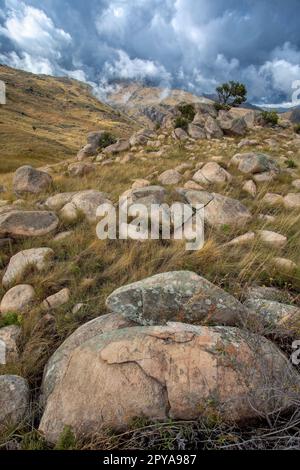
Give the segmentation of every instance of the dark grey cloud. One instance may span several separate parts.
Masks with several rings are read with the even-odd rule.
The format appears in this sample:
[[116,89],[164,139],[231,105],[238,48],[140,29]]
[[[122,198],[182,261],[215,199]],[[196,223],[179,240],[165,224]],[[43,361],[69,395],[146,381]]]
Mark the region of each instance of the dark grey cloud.
[[184,88],[196,93],[211,93],[217,84],[228,79],[240,79],[248,85],[250,98],[254,102],[277,103],[291,101],[293,81],[300,80],[300,37],[299,22],[300,0],[206,0],[0,0],[0,62],[35,72],[59,75],[69,75],[82,80],[93,82],[95,91],[100,93],[114,79],[144,79],[160,85]]

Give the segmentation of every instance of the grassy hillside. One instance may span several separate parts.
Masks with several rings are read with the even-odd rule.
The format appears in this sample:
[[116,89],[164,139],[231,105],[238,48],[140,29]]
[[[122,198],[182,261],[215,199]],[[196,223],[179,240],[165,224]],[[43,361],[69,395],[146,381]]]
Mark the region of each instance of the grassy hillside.
[[100,102],[92,95],[90,87],[78,81],[65,78],[57,78],[41,75],[37,75],[13,69],[0,65],[0,79],[6,83],[7,95],[7,105],[0,105],[0,151],[1,155],[0,172],[5,173],[13,170],[25,163],[30,163],[36,166],[58,162],[63,159],[71,158],[85,142],[87,133],[94,130],[105,129],[112,131],[117,135],[126,136],[132,134],[132,124],[127,118],[106,105]]

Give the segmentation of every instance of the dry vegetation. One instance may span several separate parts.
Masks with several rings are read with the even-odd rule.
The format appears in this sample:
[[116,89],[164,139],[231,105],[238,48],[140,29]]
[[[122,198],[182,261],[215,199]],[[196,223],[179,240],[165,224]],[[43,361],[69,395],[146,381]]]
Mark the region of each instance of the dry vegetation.
[[[17,373],[29,379],[33,391],[39,387],[45,363],[56,347],[80,325],[89,320],[105,313],[104,299],[117,287],[162,272],[185,269],[196,272],[242,300],[246,286],[254,284],[279,287],[292,295],[294,304],[300,304],[300,272],[286,273],[274,268],[270,262],[271,258],[278,255],[278,251],[267,248],[258,241],[246,246],[226,248],[221,246],[237,236],[251,230],[266,229],[276,231],[288,237],[288,244],[279,254],[300,265],[299,235],[300,231],[300,212],[286,210],[282,206],[268,208],[261,200],[266,192],[275,192],[284,195],[291,191],[292,175],[283,172],[273,183],[260,184],[257,197],[253,199],[241,190],[246,177],[230,168],[234,181],[226,186],[213,185],[210,189],[237,198],[252,210],[254,218],[240,231],[226,225],[220,230],[207,230],[205,247],[197,252],[186,252],[184,243],[168,241],[151,241],[143,243],[131,241],[97,241],[94,227],[83,220],[73,226],[61,222],[58,232],[72,229],[72,236],[59,242],[53,241],[53,236],[22,241],[0,252],[0,269],[4,270],[11,255],[28,248],[46,246],[54,249],[55,255],[52,270],[43,273],[28,272],[25,282],[35,286],[37,296],[36,307],[21,320],[23,335],[21,347],[23,354],[19,363],[12,366],[0,367],[0,374]],[[26,162],[36,166],[46,163],[60,162],[51,169],[55,184],[50,194],[83,189],[97,189],[108,193],[113,201],[117,202],[119,195],[130,187],[135,178],[149,178],[154,185],[158,182],[155,175],[188,161],[195,163],[209,161],[213,156],[222,155],[224,166],[237,151],[237,140],[198,142],[190,149],[181,144],[175,144],[164,156],[157,156],[149,148],[125,165],[118,163],[97,167],[96,173],[83,178],[70,178],[66,173],[66,163],[61,161],[73,156],[83,143],[88,131],[105,128],[126,136],[131,131],[125,118],[116,117],[112,109],[98,102],[83,85],[71,80],[39,77],[32,92],[30,75],[21,73],[14,81],[9,69],[0,67],[0,79],[4,73],[11,105],[1,108],[0,123],[1,176],[0,183],[7,187],[7,192],[1,195],[2,200],[12,201],[16,199],[12,191],[12,175],[7,172]],[[125,434],[117,435],[105,431],[87,442],[76,443],[67,429],[59,448],[143,449],[152,448],[168,450],[196,448],[282,448],[299,446],[299,426],[300,418],[297,414],[290,418],[277,417],[268,428],[262,423],[242,433],[237,427],[229,428],[213,419],[209,422],[187,422],[158,424],[138,422]],[[45,448],[45,443],[35,430],[35,419],[39,410],[33,410],[33,420],[20,429],[13,430],[2,438],[2,446],[18,444],[27,449]],[[70,303],[52,312],[56,320],[55,328],[39,328],[42,313],[39,306],[42,300],[65,287],[69,287],[72,295]],[[279,146],[275,151],[263,143],[259,149],[278,159],[293,150],[294,171],[300,177],[300,148],[287,148],[273,129],[261,129],[248,136],[262,142],[268,138],[278,138]],[[275,221],[267,223],[256,218],[260,213],[276,215]],[[76,314],[72,314],[72,309],[80,301],[86,306]],[[34,207],[36,200],[27,196],[25,207]],[[192,178],[192,171],[184,175],[184,182]],[[289,345],[278,343],[286,352]],[[38,102],[40,113],[35,113]],[[5,293],[0,286],[0,297]]]

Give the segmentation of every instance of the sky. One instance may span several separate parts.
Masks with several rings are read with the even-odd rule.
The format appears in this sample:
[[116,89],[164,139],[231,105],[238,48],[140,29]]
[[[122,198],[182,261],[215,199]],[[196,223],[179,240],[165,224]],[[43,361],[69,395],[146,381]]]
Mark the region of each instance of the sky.
[[196,94],[212,93],[218,84],[231,80],[241,81],[247,85],[249,101],[259,104],[281,104],[285,106],[291,104],[294,87],[300,88],[300,0],[295,0],[0,0],[0,63],[35,73],[61,76],[66,75],[91,84],[97,96],[103,99],[115,80],[137,80],[168,88],[181,88]]

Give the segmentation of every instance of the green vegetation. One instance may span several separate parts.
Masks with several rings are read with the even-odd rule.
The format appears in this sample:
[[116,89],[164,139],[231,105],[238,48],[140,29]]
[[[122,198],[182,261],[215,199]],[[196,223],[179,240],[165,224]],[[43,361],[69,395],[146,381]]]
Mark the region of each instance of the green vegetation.
[[298,125],[297,123],[294,127],[294,129],[295,133],[300,134],[300,122]]
[[1,316],[0,321],[0,328],[7,326],[16,325],[20,326],[22,322],[22,316],[21,316],[16,313],[12,312]]
[[196,114],[195,108],[193,104],[191,104],[183,103],[178,106],[178,109],[181,113],[182,117],[186,119],[188,122],[192,122],[193,121]]
[[185,118],[181,116],[179,117],[177,117],[174,124],[174,128],[181,128],[186,131],[188,130],[189,121]]
[[262,114],[263,121],[267,124],[272,126],[276,126],[278,124],[279,118],[278,113],[275,111],[263,111]]
[[235,107],[239,106],[247,100],[247,90],[245,85],[239,82],[229,81],[230,82],[224,83],[216,88],[216,91],[218,95],[219,105],[226,108]]
[[107,147],[115,143],[116,143],[117,140],[115,136],[114,136],[110,133],[109,132],[105,132],[102,136],[100,140],[100,143],[99,148],[102,149]]

